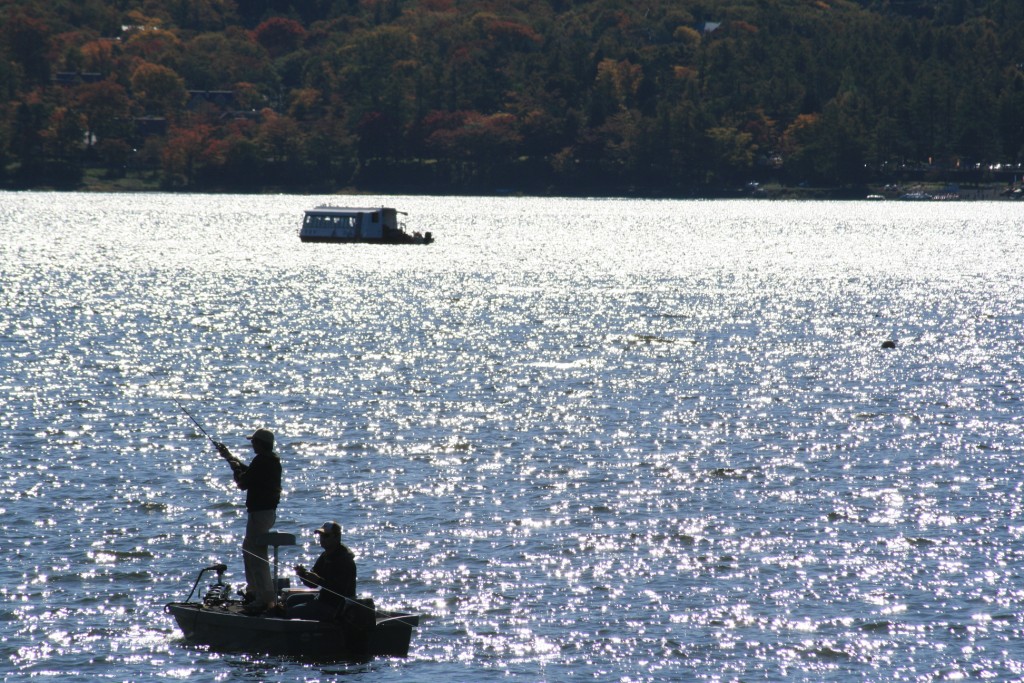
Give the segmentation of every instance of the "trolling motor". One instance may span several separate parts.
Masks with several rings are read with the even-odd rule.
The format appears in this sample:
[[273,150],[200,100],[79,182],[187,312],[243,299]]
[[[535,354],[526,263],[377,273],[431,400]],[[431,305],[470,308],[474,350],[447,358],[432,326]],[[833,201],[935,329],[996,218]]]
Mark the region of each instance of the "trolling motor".
[[195,592],[196,588],[204,573],[214,570],[217,574],[217,580],[215,584],[209,588],[203,600],[203,605],[210,606],[220,604],[228,599],[230,591],[230,587],[223,582],[223,574],[228,567],[224,564],[216,564],[204,568],[200,571],[185,602],[189,602]]

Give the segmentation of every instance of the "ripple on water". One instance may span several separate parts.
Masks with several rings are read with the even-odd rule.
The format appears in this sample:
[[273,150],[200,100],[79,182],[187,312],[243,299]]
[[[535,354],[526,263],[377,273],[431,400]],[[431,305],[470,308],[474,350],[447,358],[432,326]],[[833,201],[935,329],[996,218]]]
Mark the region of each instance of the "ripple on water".
[[[12,627],[0,644],[0,671],[25,677],[61,674],[63,680],[179,678],[313,680],[351,673],[381,679],[668,680],[912,680],[963,676],[1018,678],[1024,674],[1018,571],[1022,530],[1021,316],[1020,233],[1008,204],[944,205],[502,199],[359,198],[402,205],[416,229],[433,231],[439,242],[426,249],[301,244],[295,235],[301,211],[319,198],[7,194],[0,215],[0,413],[15,461],[0,482],[0,517],[10,561],[0,568],[0,618]],[[280,433],[286,492],[277,527],[298,532],[338,518],[359,558],[361,588],[384,604],[427,614],[408,661],[329,666],[211,653],[182,644],[161,606],[185,595],[199,566],[227,560],[229,583],[244,584],[237,546],[244,524],[244,503],[212,448],[178,404],[241,454],[251,428],[268,424]],[[317,545],[307,531],[285,561],[313,561]],[[49,225],[68,226],[56,240]]]

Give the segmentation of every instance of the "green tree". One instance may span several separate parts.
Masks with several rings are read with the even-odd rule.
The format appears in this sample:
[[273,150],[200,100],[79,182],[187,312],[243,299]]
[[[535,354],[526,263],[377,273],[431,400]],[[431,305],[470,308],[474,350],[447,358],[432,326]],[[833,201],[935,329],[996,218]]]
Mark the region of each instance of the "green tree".
[[16,14],[7,17],[3,32],[7,52],[12,60],[18,65],[29,86],[48,82],[51,75],[51,67],[48,52],[51,32],[49,26],[43,21],[24,14]]
[[1024,72],[1014,67],[1007,70],[1004,85],[998,99],[998,122],[1000,138],[1002,145],[1001,153],[1003,158],[1019,163],[1024,161]]
[[274,93],[277,89],[277,77],[267,53],[248,33],[235,29],[220,33],[206,33],[198,35],[187,43],[187,48],[181,62],[181,73],[192,90],[230,90],[235,83],[244,82],[255,84],[265,93]]
[[906,132],[915,143],[913,153],[916,158],[923,159],[946,156],[950,153],[952,145],[950,141],[953,125],[957,89],[949,77],[946,68],[935,60],[931,60],[922,66],[920,75],[911,82],[910,89],[910,113],[909,128]]
[[708,129],[707,134],[711,155],[709,162],[712,181],[719,183],[732,183],[741,182],[748,176],[753,164],[757,148],[751,133],[742,131],[732,127],[721,126]]
[[235,16],[235,0],[165,0],[165,5],[172,21],[181,28],[196,31],[210,31],[223,30],[233,23]]
[[251,137],[247,131],[236,129],[224,141],[223,163],[218,169],[220,178],[227,187],[240,190],[256,190],[260,188],[266,177],[265,158],[259,146]]
[[85,124],[84,116],[66,107],[55,107],[51,113],[48,125],[42,133],[43,148],[46,161],[48,165],[47,174],[58,185],[74,184],[82,177],[81,159],[84,148]]
[[144,62],[135,69],[131,76],[131,86],[136,99],[140,102],[145,112],[149,114],[164,115],[172,115],[180,110],[185,104],[187,97],[184,79],[171,69],[163,66]]

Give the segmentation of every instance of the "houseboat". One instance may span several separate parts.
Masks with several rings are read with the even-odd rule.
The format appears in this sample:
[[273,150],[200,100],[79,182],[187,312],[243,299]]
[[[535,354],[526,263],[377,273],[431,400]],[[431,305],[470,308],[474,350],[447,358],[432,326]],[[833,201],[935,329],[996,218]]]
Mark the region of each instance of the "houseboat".
[[409,234],[398,220],[399,215],[407,215],[392,208],[381,207],[369,208],[355,208],[322,205],[306,211],[299,235],[302,242],[409,244],[430,244],[433,240],[431,232]]

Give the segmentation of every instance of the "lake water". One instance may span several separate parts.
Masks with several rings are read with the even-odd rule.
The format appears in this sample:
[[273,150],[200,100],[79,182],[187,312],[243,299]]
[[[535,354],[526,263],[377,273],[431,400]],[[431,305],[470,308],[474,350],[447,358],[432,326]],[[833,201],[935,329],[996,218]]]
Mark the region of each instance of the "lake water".
[[[5,680],[116,681],[510,681],[917,681],[1024,678],[1024,267],[1022,209],[1014,203],[839,203],[372,197],[334,198],[335,204],[390,205],[408,212],[407,228],[435,233],[433,246],[309,245],[297,239],[302,212],[326,197],[0,193],[0,423],[4,437],[0,505],[0,673]],[[177,403],[247,460],[246,434],[261,425],[277,431],[286,487],[276,529],[300,534],[301,547],[281,549],[284,565],[313,562],[319,549],[310,530],[334,518],[358,557],[359,589],[385,607],[424,613],[408,659],[325,665],[208,651],[185,644],[162,605],[185,597],[200,567],[225,561],[228,581],[240,586],[244,501],[223,464]]]

